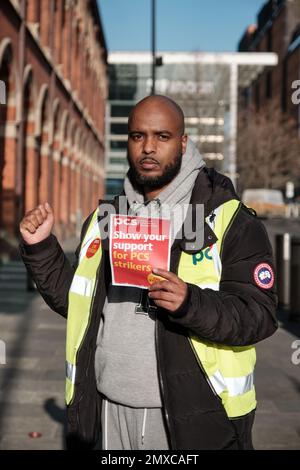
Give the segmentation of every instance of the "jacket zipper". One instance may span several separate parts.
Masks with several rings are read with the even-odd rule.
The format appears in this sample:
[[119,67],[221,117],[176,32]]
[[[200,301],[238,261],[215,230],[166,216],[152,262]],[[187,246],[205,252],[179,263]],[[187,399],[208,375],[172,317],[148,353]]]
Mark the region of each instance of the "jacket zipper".
[[[188,339],[199,366],[203,373],[205,377],[207,382],[211,389],[214,395],[218,398],[221,403],[223,401],[222,400],[215,390],[207,374],[199,357],[195,349],[192,341],[189,335]],[[233,215],[229,224],[226,229],[222,239],[222,243],[220,251],[220,259],[222,255],[223,246],[225,238],[228,232],[234,221],[241,206],[241,202],[237,208]]]
[[[193,351],[194,355],[196,358],[197,362],[207,381],[212,391],[217,398],[222,402],[221,398],[220,397],[216,392],[210,380],[196,351],[190,337],[188,337],[189,342]],[[240,203],[235,211],[229,224],[226,229],[222,239],[222,243],[220,251],[220,258],[221,258],[224,240],[234,220],[241,205],[241,203]]]
[[167,409],[164,402],[164,392],[165,394],[161,370],[159,364],[160,363],[159,356],[158,335],[158,321],[156,317],[155,322],[155,342],[156,348],[157,362],[158,376],[160,385],[162,402],[163,402],[163,408],[169,435],[171,447],[171,449],[175,449],[175,447],[174,444],[173,446],[171,429],[169,415]]
[[222,241],[220,251],[220,259],[222,259],[222,255],[223,249],[224,241],[235,219],[240,208],[242,204],[241,202],[240,202],[236,210],[233,215],[231,220],[226,229],[222,238]]
[[[205,378],[213,393],[218,399],[222,404],[222,400],[216,392],[206,372],[201,361],[196,352],[191,339],[188,335],[188,340],[198,364]],[[163,402],[164,391],[164,387],[161,371],[159,365],[159,358],[158,335],[158,322],[156,317],[155,324],[155,338],[157,359],[158,374],[161,391],[162,399]],[[171,447],[174,448],[176,447],[172,445],[172,436],[170,426],[170,422],[168,412],[165,405],[163,407],[167,425],[170,438]],[[223,244],[225,237],[233,222],[242,203],[240,203],[235,212],[230,222],[230,223],[225,232],[222,240],[222,244],[220,252],[220,259],[222,252]]]

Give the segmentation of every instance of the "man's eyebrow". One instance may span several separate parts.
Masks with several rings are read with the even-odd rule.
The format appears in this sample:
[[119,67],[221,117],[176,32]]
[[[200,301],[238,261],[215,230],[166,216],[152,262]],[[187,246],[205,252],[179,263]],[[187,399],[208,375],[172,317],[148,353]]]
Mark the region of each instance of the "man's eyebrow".
[[[157,130],[153,131],[155,135],[156,134],[165,134],[172,135],[172,133],[171,131],[162,129],[163,130]],[[135,133],[144,134],[146,133],[146,131],[135,129],[131,130],[127,133],[130,135]]]

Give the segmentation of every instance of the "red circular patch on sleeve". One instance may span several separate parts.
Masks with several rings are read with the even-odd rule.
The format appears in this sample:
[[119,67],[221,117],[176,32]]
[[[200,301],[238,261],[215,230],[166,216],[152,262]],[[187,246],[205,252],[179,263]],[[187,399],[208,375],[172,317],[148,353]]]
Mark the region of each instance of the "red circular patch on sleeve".
[[261,264],[257,265],[254,271],[254,279],[257,285],[261,288],[265,289],[269,289],[273,287],[274,281],[274,273],[270,265],[266,263],[259,263]]
[[93,240],[89,246],[86,253],[86,257],[89,258],[93,257],[99,248],[101,240],[99,239],[101,238],[97,238]]

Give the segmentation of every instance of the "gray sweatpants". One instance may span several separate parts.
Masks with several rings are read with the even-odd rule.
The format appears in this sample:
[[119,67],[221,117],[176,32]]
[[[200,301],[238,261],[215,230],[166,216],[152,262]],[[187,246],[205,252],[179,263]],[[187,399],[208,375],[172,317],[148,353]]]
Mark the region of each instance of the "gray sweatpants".
[[114,403],[106,399],[103,399],[102,412],[102,450],[168,450],[169,448],[161,408],[133,408]]

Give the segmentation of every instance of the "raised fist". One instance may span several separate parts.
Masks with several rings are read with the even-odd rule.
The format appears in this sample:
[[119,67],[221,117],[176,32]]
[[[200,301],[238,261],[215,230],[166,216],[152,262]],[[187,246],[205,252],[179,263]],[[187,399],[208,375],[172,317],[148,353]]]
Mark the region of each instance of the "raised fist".
[[34,244],[39,242],[47,238],[50,234],[52,230],[54,223],[54,217],[52,207],[47,203],[40,205],[34,209],[26,213],[20,224],[20,230],[22,237],[27,244]]

